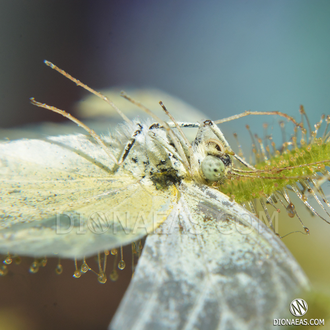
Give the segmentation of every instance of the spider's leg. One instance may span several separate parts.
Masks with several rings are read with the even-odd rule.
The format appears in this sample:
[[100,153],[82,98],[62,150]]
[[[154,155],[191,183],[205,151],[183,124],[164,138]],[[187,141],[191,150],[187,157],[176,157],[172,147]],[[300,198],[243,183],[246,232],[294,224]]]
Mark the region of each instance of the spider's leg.
[[136,137],[142,133],[142,129],[143,129],[142,125],[139,123],[137,123],[137,128],[132,135],[132,136],[127,142],[124,149],[123,149],[122,153],[119,158],[118,163],[118,165],[120,165],[124,162],[127,157],[129,153],[133,147],[136,141]]

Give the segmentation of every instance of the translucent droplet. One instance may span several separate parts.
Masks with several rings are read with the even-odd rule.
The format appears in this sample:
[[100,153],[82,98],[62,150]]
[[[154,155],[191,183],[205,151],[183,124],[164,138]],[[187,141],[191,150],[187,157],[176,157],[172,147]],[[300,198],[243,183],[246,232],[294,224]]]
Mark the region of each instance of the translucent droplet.
[[131,245],[132,249],[132,253],[135,254],[137,253],[137,247],[136,242],[133,242]]
[[304,230],[307,235],[308,233],[309,235],[310,231],[308,227],[304,227]]
[[41,266],[44,267],[47,265],[47,258],[43,258],[40,263]]
[[39,269],[39,266],[37,262],[35,260],[30,267],[29,270],[31,273],[37,273]]
[[105,250],[104,253],[107,257],[110,253],[108,250]]
[[59,266],[58,264],[55,270],[56,274],[60,275],[63,271],[63,266],[59,264]]
[[6,265],[2,265],[0,269],[0,276],[4,276],[8,273],[8,269]]
[[112,249],[111,252],[112,255],[117,255],[118,251],[117,249]]
[[3,262],[8,265],[12,263],[13,260],[12,259],[10,256],[7,256],[5,260]]
[[289,217],[293,218],[295,215],[295,207],[293,203],[290,203],[286,208],[287,212]]
[[80,270],[76,270],[73,275],[74,278],[80,278],[81,276],[82,275]]
[[86,262],[83,262],[83,263],[80,268],[80,269],[82,273],[86,273],[89,269],[89,267]]
[[121,270],[123,270],[126,266],[126,264],[124,260],[120,260],[118,264],[118,268]]
[[19,256],[16,256],[14,259],[15,264],[18,265],[20,264],[22,260],[21,259]]
[[118,274],[116,270],[113,270],[110,275],[110,279],[113,281],[117,281],[118,277]]
[[107,282],[107,278],[104,272],[102,272],[98,274],[98,282],[102,284],[105,284]]

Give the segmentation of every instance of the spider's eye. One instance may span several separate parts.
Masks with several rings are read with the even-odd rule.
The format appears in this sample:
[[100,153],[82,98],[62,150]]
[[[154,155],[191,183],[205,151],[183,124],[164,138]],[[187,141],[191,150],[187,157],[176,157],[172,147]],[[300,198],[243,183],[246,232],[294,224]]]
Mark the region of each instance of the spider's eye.
[[219,181],[224,174],[225,170],[225,165],[221,159],[218,157],[209,155],[207,156],[206,156],[202,162],[201,167],[203,173],[206,179],[212,181]]

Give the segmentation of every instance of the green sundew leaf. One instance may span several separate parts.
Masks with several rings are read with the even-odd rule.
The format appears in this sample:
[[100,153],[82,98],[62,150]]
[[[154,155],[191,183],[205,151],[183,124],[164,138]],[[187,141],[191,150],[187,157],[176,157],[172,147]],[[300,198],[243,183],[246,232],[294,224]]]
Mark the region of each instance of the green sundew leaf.
[[[324,167],[330,159],[330,143],[323,143],[321,139],[316,139],[314,143],[300,148],[295,148],[276,155],[266,162],[259,163],[254,166],[259,170],[269,170],[269,172],[260,173],[256,172],[254,178],[248,177],[235,177],[219,186],[219,190],[229,196],[232,196],[236,202],[241,203],[248,202],[256,198],[260,198],[271,195],[275,191],[297,182],[301,176],[301,179],[310,177]],[[286,167],[297,166],[301,167],[290,169],[285,169]],[[323,164],[312,164],[318,162],[326,162]],[[269,179],[269,177],[279,177],[274,179]],[[278,169],[283,169],[279,172],[277,172]]]

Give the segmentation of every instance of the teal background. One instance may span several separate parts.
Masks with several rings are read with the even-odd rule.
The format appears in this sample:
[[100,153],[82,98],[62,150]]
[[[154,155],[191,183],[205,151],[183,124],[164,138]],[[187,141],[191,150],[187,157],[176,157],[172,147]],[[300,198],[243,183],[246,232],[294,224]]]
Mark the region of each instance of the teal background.
[[330,26],[330,5],[328,1],[254,1],[186,1],[123,1],[26,1],[4,2],[0,3],[1,51],[0,56],[1,128],[32,121],[44,120],[45,114],[28,105],[28,97],[35,96],[45,101],[64,105],[69,111],[72,103],[84,93],[50,71],[41,63],[45,58],[57,64],[93,87],[100,88],[112,86],[157,87],[183,99],[203,111],[209,118],[216,119],[249,109],[257,111],[278,110],[295,115],[301,103],[316,119],[323,113],[327,113],[330,102],[328,93],[330,74],[329,70],[330,48],[329,38]]

